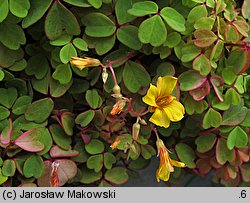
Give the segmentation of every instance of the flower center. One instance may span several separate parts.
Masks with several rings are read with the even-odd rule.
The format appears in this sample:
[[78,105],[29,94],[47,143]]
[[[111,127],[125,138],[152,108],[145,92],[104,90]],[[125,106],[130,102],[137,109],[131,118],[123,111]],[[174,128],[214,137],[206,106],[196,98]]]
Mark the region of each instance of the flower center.
[[176,98],[173,96],[169,95],[161,98],[156,99],[156,104],[157,104],[159,108],[164,108],[174,100]]

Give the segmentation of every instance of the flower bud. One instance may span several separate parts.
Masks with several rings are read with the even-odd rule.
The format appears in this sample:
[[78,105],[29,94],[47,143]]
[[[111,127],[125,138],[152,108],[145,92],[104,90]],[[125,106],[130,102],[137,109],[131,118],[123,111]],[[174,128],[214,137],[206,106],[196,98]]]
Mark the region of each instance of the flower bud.
[[145,125],[147,125],[147,123],[144,119],[140,119],[140,124]]
[[140,124],[137,122],[133,124],[132,130],[132,134],[133,140],[137,140],[139,134],[140,128]]
[[110,147],[112,148],[112,150],[116,149],[119,144],[120,144],[121,140],[118,136],[113,143],[112,143]]
[[99,66],[101,62],[98,59],[86,57],[84,58],[75,57],[71,57],[70,63],[72,66],[76,66],[75,67],[80,69],[81,70],[87,67],[95,67]]
[[115,94],[121,94],[121,89],[119,85],[115,85],[113,88],[114,95]]
[[102,74],[102,79],[104,84],[105,84],[108,78],[108,73],[105,71],[103,71]]

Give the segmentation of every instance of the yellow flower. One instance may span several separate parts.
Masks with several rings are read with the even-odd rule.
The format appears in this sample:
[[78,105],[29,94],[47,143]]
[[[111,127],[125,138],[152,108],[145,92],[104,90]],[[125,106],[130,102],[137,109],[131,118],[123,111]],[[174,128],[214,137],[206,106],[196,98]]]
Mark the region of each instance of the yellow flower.
[[173,96],[171,94],[176,85],[177,81],[177,78],[170,76],[165,76],[163,77],[159,77],[157,81],[157,86],[150,84],[150,86],[145,97],[142,98],[143,102],[149,105],[151,110],[155,111],[154,112],[152,116],[149,121],[150,121],[155,124],[162,127],[168,128],[170,124],[170,121],[175,121],[173,122],[179,121],[183,118],[185,111],[185,110],[182,104]]
[[87,67],[95,67],[99,66],[101,62],[98,59],[86,57],[84,58],[75,57],[71,57],[70,63],[71,65],[76,67],[80,69],[81,70]]
[[176,161],[171,159],[169,155],[168,151],[163,142],[161,139],[158,139],[156,143],[158,151],[158,156],[160,156],[160,164],[158,169],[156,173],[156,177],[158,182],[160,182],[160,180],[167,181],[169,180],[170,174],[172,172],[174,172],[174,167],[172,166],[181,167],[185,167],[185,164],[181,162]]

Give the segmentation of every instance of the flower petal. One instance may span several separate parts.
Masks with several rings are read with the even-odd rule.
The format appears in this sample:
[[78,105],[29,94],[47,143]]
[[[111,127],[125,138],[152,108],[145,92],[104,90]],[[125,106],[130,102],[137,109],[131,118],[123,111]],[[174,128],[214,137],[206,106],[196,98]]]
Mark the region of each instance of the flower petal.
[[157,171],[156,174],[157,181],[160,182],[160,180],[167,181],[168,181],[170,176],[170,172],[168,170],[167,171],[165,167],[162,167],[160,166]]
[[164,110],[168,117],[171,121],[179,121],[183,118],[185,111],[184,107],[183,106],[179,101],[175,100],[174,100],[164,108]]
[[157,87],[151,84],[150,85],[150,86],[148,90],[146,95],[142,98],[143,102],[151,106],[157,107],[156,101],[155,103],[157,96],[158,98],[158,92]]
[[162,77],[159,77],[157,81],[157,89],[158,87],[160,97],[163,97],[171,94],[176,85],[177,82],[177,78],[170,76],[166,76]]
[[185,167],[186,165],[184,163],[173,160],[171,160],[171,162],[174,166],[179,167]]
[[156,109],[154,113],[149,120],[151,122],[161,127],[163,127],[168,128],[170,124],[170,121],[167,115],[164,110],[158,109]]

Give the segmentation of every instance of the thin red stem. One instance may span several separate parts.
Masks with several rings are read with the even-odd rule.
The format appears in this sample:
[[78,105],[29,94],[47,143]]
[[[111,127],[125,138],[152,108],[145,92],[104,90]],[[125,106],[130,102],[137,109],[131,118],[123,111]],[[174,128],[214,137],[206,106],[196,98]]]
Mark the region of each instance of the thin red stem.
[[150,127],[153,132],[154,130],[155,136],[156,134],[157,140],[161,139],[159,137],[159,135],[156,129],[152,123],[150,126]]

